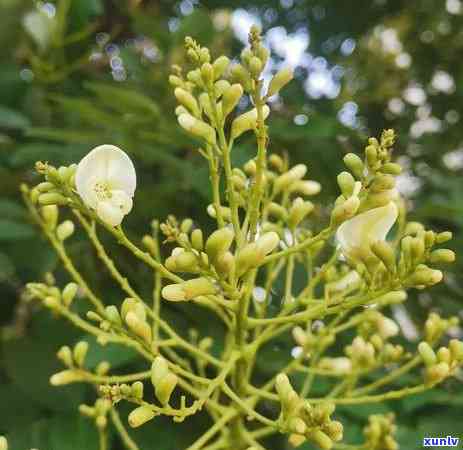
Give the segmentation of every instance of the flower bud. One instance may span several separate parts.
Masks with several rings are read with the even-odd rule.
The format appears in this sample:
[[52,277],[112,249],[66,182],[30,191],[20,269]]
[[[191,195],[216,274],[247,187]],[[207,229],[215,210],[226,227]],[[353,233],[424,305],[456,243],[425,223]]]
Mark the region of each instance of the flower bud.
[[187,131],[194,135],[199,137],[205,140],[209,143],[213,145],[216,143],[216,135],[215,131],[211,126],[189,114],[184,113],[179,116],[178,119],[179,124]]
[[210,260],[214,263],[219,255],[229,250],[234,238],[234,234],[232,230],[228,227],[224,227],[212,233],[206,241],[205,250]]
[[386,242],[381,240],[372,243],[370,248],[373,253],[384,265],[390,272],[395,272],[395,262],[396,264],[395,254],[391,246]]
[[218,272],[223,275],[227,275],[234,272],[235,268],[235,259],[232,253],[228,251],[224,253],[223,253],[219,256],[215,262],[215,266]]
[[298,164],[290,169],[289,171],[281,175],[276,179],[274,183],[274,187],[275,193],[281,192],[282,191],[293,183],[302,179],[305,175],[307,171],[307,166],[303,164]]
[[444,232],[438,233],[436,237],[436,241],[439,245],[440,244],[444,243],[452,239],[452,234],[450,231],[446,231]]
[[346,198],[352,195],[353,191],[354,191],[355,181],[354,177],[348,172],[344,171],[337,176],[337,181],[342,193]]
[[8,450],[8,444],[7,440],[4,436],[0,436],[0,450]]
[[425,265],[419,265],[415,271],[410,278],[411,282],[418,286],[422,285],[427,286],[431,286],[440,282],[443,277],[443,273],[439,270],[435,270],[430,268]]
[[214,79],[215,80],[219,79],[224,74],[228,67],[230,63],[230,61],[228,57],[224,56],[221,56],[215,60],[212,66],[213,67],[213,71]]
[[310,436],[310,440],[322,450],[331,450],[333,447],[333,442],[330,438],[329,436],[319,429],[318,429],[311,433]]
[[69,367],[73,366],[73,358],[71,349],[67,346],[62,346],[57,353],[57,357],[67,366]]
[[334,441],[337,442],[342,440],[343,438],[343,433],[344,429],[342,423],[338,421],[332,421],[327,424],[326,423],[325,430],[326,434]]
[[172,301],[183,301],[187,300],[181,284],[172,284],[165,286],[162,290],[162,297],[167,300]]
[[214,80],[214,71],[212,66],[208,61],[201,66],[201,76],[203,81],[206,86],[210,86]]
[[381,172],[392,175],[399,175],[402,171],[402,166],[401,168],[400,164],[392,163],[385,163],[381,168]]
[[333,225],[337,225],[353,217],[357,211],[360,205],[360,201],[357,196],[350,197],[342,203],[335,206],[332,212],[331,217],[331,221]]
[[390,292],[385,294],[381,296],[377,299],[378,303],[382,303],[380,304],[385,305],[396,304],[401,303],[406,300],[408,294],[404,291],[392,291]]
[[224,91],[222,97],[222,109],[224,118],[228,116],[233,110],[236,106],[241,98],[243,94],[243,87],[239,84],[233,84]]
[[312,196],[318,194],[321,190],[321,186],[318,182],[310,180],[301,180],[293,183],[289,186],[290,192],[296,193],[308,196]]
[[168,78],[169,83],[173,86],[176,87],[182,86],[183,84],[183,80],[179,77],[175,75],[170,75]]
[[77,293],[78,289],[78,285],[76,283],[72,282],[66,285],[62,292],[62,296],[63,302],[66,307],[70,306]]
[[313,203],[309,201],[304,201],[301,197],[297,197],[293,202],[290,209],[288,223],[289,227],[293,229],[299,225],[305,217],[313,211],[314,207]]
[[258,238],[255,243],[258,251],[263,257],[267,255],[273,251],[278,245],[280,241],[279,235],[275,232],[267,232]]
[[161,379],[155,387],[155,393],[157,397],[161,404],[167,405],[174,390],[178,382],[178,378],[173,372],[169,372]]
[[44,205],[65,205],[68,203],[67,198],[60,194],[55,192],[51,192],[47,193],[39,194],[38,199],[39,204]]
[[306,443],[306,437],[302,435],[296,434],[291,434],[288,439],[289,444],[293,447],[296,448],[303,444],[305,441]]
[[109,305],[105,307],[106,318],[107,320],[118,325],[121,325],[122,323],[121,317],[117,308],[115,305]]
[[199,296],[204,295],[208,295],[215,294],[217,289],[213,283],[206,278],[200,277],[201,278],[192,279],[185,282],[182,285],[183,290],[187,299],[192,299]]
[[250,91],[252,88],[252,82],[248,71],[240,64],[236,64],[232,66],[231,71],[231,76],[233,81],[237,83],[241,84],[246,91]]
[[240,276],[246,272],[250,269],[258,266],[262,261],[262,257],[259,251],[258,251],[256,243],[249,243],[242,248],[239,252],[236,258],[237,275]]
[[134,398],[139,400],[143,399],[144,386],[142,382],[141,381],[137,381],[133,383],[131,387],[131,393]]
[[370,145],[365,148],[365,153],[367,161],[369,167],[373,168],[376,166],[378,159],[377,150],[376,146],[372,145]]
[[376,176],[371,184],[370,188],[371,192],[376,193],[389,190],[394,188],[395,186],[395,180],[393,176],[385,174],[381,174]]
[[107,361],[102,361],[97,365],[96,370],[96,374],[100,376],[103,376],[107,374],[111,368],[110,363]]
[[[256,108],[255,108],[239,116],[233,120],[230,134],[232,139],[235,139],[245,132],[256,128],[258,119],[258,114]],[[265,105],[262,108],[263,121],[267,118],[270,112],[269,106]]]
[[440,362],[444,362],[450,364],[451,360],[451,353],[449,349],[444,347],[441,347],[437,352],[437,360]]
[[270,82],[268,87],[267,96],[270,97],[276,94],[287,84],[293,79],[294,74],[292,69],[288,68],[283,68],[274,75]]
[[292,329],[292,335],[295,341],[299,346],[303,347],[307,344],[308,338],[306,332],[299,326],[296,327]]
[[84,341],[80,341],[74,346],[73,355],[74,359],[76,363],[79,367],[82,367],[85,361],[86,356],[89,348],[88,342]]
[[70,220],[66,220],[60,224],[56,229],[56,234],[59,240],[62,241],[66,240],[69,237],[74,233],[75,228],[74,223]]
[[134,311],[129,311],[125,317],[125,321],[129,329],[144,340],[147,343],[151,343],[152,339],[152,332],[151,328],[146,321],[142,320]]
[[292,417],[290,420],[289,424],[289,428],[290,432],[300,434],[300,435],[304,434],[307,428],[305,422],[299,417]]
[[448,364],[444,362],[441,362],[428,368],[426,372],[426,383],[433,385],[442,381],[450,375],[450,369]]
[[221,79],[223,80],[218,80],[214,85],[215,89],[216,97],[217,98],[221,97],[224,93],[231,85],[227,80],[225,80]]
[[83,381],[83,376],[77,372],[73,370],[65,370],[55,374],[50,377],[50,384],[54,386],[58,386],[70,384],[76,382]]
[[58,207],[55,205],[46,205],[41,208],[41,213],[44,220],[48,228],[52,230],[54,230],[57,224],[58,216]]
[[429,261],[432,263],[451,263],[455,261],[455,254],[456,253],[451,250],[447,249],[439,249],[432,251],[429,257]]
[[153,419],[157,415],[149,406],[143,405],[138,407],[131,412],[128,417],[128,424],[133,428],[141,427],[140,426]]
[[437,361],[437,358],[435,353],[431,346],[426,342],[422,341],[418,346],[418,351],[425,364],[429,367],[434,365]]
[[191,242],[194,249],[198,251],[202,251],[203,247],[203,234],[201,230],[199,229],[195,229],[191,234]]
[[359,156],[353,153],[349,153],[344,156],[343,161],[346,166],[353,174],[357,179],[361,179],[364,175],[365,167],[363,162]]
[[200,113],[198,104],[196,100],[191,93],[182,88],[179,87],[174,90],[174,94],[178,102],[182,105],[189,110],[190,113],[194,116],[199,117]]
[[288,215],[288,213],[284,207],[274,202],[270,202],[268,206],[268,211],[269,215],[278,219],[282,220],[286,220]]

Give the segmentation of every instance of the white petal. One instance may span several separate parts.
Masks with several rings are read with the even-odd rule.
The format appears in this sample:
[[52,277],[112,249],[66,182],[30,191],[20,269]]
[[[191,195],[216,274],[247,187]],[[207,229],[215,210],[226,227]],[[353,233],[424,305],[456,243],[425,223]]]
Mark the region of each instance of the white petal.
[[99,218],[104,222],[114,227],[120,225],[123,219],[124,215],[120,207],[116,206],[110,201],[100,201],[97,206],[96,211]]
[[124,191],[120,190],[111,191],[112,196],[109,200],[113,206],[117,207],[121,210],[124,215],[128,214],[132,210],[133,202],[132,198],[127,195]]
[[337,232],[337,239],[341,247],[344,254],[349,254],[352,250],[362,248],[367,248],[373,241],[384,240],[397,219],[398,213],[397,206],[392,201],[388,205],[381,207],[375,208],[360,214],[351,219],[344,222],[339,228]]

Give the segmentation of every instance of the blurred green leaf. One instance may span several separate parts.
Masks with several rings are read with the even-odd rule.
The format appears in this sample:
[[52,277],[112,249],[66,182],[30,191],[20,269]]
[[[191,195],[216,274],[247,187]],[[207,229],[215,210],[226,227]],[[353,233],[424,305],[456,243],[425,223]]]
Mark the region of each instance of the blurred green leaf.
[[13,129],[24,129],[30,126],[30,122],[28,118],[19,112],[4,106],[0,106],[0,128]]
[[30,225],[18,222],[13,221],[8,219],[0,219],[0,241],[16,241],[26,239],[31,237],[35,235],[36,233],[35,229]]

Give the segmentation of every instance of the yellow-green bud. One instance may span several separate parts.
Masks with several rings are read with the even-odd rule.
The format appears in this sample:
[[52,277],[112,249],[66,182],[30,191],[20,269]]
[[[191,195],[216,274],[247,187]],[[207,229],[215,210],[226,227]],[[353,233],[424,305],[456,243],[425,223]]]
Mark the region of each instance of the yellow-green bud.
[[335,206],[333,210],[331,215],[331,219],[332,225],[337,225],[353,217],[357,211],[360,205],[360,199],[356,196],[351,196],[346,200],[342,203]]
[[41,213],[44,220],[47,226],[51,229],[55,229],[57,223],[58,217],[58,207],[55,205],[46,205],[41,208]]
[[424,265],[419,265],[411,277],[411,280],[414,284],[419,286],[421,285],[430,286],[439,283],[443,277],[443,273],[439,270],[435,270],[428,267]]
[[281,192],[291,184],[302,179],[305,175],[307,171],[307,166],[303,164],[298,164],[290,169],[289,171],[277,177],[274,183],[274,187],[275,193]]
[[66,307],[70,306],[77,293],[78,289],[78,285],[76,283],[72,282],[66,285],[62,292],[62,296],[63,302]]
[[100,376],[103,376],[107,374],[111,368],[110,363],[107,361],[102,361],[97,365],[96,370],[96,374]]
[[115,305],[109,305],[105,307],[106,319],[113,323],[120,325],[122,324],[122,322],[121,317],[117,308]]
[[142,382],[141,381],[137,381],[133,383],[131,387],[131,392],[133,397],[140,400],[143,398],[144,386]]
[[318,182],[310,180],[300,180],[291,184],[289,188],[291,192],[293,192],[308,196],[312,196],[318,194],[321,190],[321,186]]
[[142,338],[146,343],[151,343],[152,337],[152,332],[151,328],[147,322],[143,320],[133,311],[129,311],[125,317],[125,321],[130,330],[134,332],[138,336]]
[[74,233],[75,228],[74,223],[70,220],[66,220],[60,224],[56,229],[56,234],[59,240],[62,241],[66,240],[69,237]]
[[234,234],[232,230],[228,227],[224,227],[212,233],[206,241],[205,250],[208,256],[213,263],[219,255],[229,250],[234,238]]
[[251,90],[252,86],[252,82],[248,71],[240,64],[236,64],[232,66],[231,71],[231,76],[234,82],[241,84],[246,91],[247,91]]
[[8,444],[7,440],[4,436],[0,436],[0,450],[8,450]]
[[73,365],[73,358],[71,349],[67,346],[62,346],[57,353],[57,357],[67,366],[70,367]]
[[42,182],[38,184],[35,188],[38,192],[42,193],[47,192],[55,188],[55,186],[53,183],[46,181],[47,182]]
[[290,209],[289,214],[288,224],[291,229],[297,227],[304,218],[313,211],[314,207],[313,203],[309,201],[304,201],[301,197],[297,197],[293,202]]
[[332,421],[325,425],[325,431],[326,433],[333,441],[338,442],[342,440],[343,438],[343,433],[344,429],[342,423],[338,421]]
[[38,200],[39,204],[44,205],[66,205],[67,203],[67,198],[60,194],[55,192],[49,192],[47,193],[43,193],[38,196]]
[[391,246],[386,242],[381,240],[375,242],[371,244],[370,248],[373,253],[378,257],[388,270],[392,272],[395,271],[395,262],[396,264],[395,254]]
[[420,355],[427,367],[433,366],[437,362],[437,358],[435,353],[431,346],[426,342],[422,341],[418,346],[418,350]]
[[352,195],[353,191],[354,191],[355,181],[354,177],[348,172],[346,171],[342,171],[337,177],[337,181],[342,193],[346,198]]
[[126,316],[129,311],[134,311],[138,302],[138,301],[133,298],[127,297],[123,302],[121,308],[121,316],[124,321]]
[[296,327],[292,329],[292,335],[295,341],[299,346],[303,347],[307,344],[308,340],[308,337],[306,332],[299,326]]
[[424,235],[424,239],[425,247],[428,248],[432,247],[433,246],[435,242],[436,236],[435,232],[431,230],[427,230]]
[[166,376],[169,371],[168,363],[167,362],[162,356],[157,356],[154,360],[151,367],[151,380],[154,387],[158,384],[160,380]]
[[[231,130],[231,138],[235,139],[245,132],[256,128],[257,124],[258,116],[257,109],[255,108],[239,116],[233,120]],[[267,118],[270,112],[269,106],[265,105],[262,107],[263,121]]]
[[234,272],[235,268],[235,259],[232,253],[228,251],[227,252],[220,254],[216,260],[214,264],[217,270],[217,271],[223,275],[227,275]]
[[280,241],[279,235],[275,232],[267,232],[258,238],[255,243],[258,251],[263,257],[267,255],[273,251],[278,245]]
[[203,248],[203,234],[201,230],[199,229],[195,229],[191,234],[191,241],[193,248],[197,250],[197,251],[201,251]]
[[433,251],[432,251],[429,257],[429,261],[432,263],[451,263],[455,261],[455,252],[449,249],[438,249]]
[[96,413],[95,408],[84,404],[80,404],[82,405],[79,405],[79,412],[83,415],[92,418],[94,418]]
[[306,442],[306,437],[302,435],[296,434],[295,435],[294,433],[289,436],[288,441],[291,446],[295,448],[299,447],[301,445]]
[[402,172],[402,168],[399,164],[393,163],[385,163],[381,168],[381,172],[392,175],[398,175]]
[[284,168],[284,162],[282,158],[279,155],[275,154],[271,154],[269,158],[269,164],[275,169],[280,172],[282,172]]
[[310,434],[310,440],[320,448],[320,449],[325,450],[331,450],[333,447],[333,442],[330,438],[329,436],[319,429],[316,430]]
[[401,303],[406,300],[408,294],[404,291],[392,291],[388,293],[381,296],[377,299],[378,303],[382,304],[383,305],[396,304]]
[[270,97],[276,94],[287,84],[293,79],[294,74],[292,69],[288,68],[283,68],[274,75],[270,82],[268,87],[267,96]]
[[169,83],[173,86],[175,87],[179,87],[183,85],[183,80],[179,77],[175,75],[170,75],[168,79]]
[[440,382],[444,380],[450,373],[450,369],[448,364],[444,362],[441,362],[437,364],[427,368],[426,375],[426,382],[432,385]]
[[256,267],[262,262],[262,257],[255,243],[249,243],[242,248],[239,252],[236,259],[236,263],[237,273],[239,277],[251,268]]
[[451,339],[449,343],[449,347],[452,358],[452,360],[459,362],[463,360],[463,342],[460,341],[456,339]]
[[448,231],[443,232],[439,233],[438,233],[436,237],[436,241],[439,245],[440,244],[444,243],[452,239],[452,232]]
[[286,220],[288,214],[285,208],[279,204],[278,204],[274,202],[270,202],[268,206],[268,211],[269,215],[278,219],[285,220]]
[[55,374],[50,377],[50,384],[54,386],[59,386],[81,381],[83,380],[83,376],[77,372],[73,370],[65,370]]
[[201,66],[201,76],[203,81],[206,86],[210,86],[214,80],[214,70],[212,66],[208,61]]
[[213,71],[214,79],[215,80],[219,79],[225,72],[229,66],[230,62],[229,58],[225,56],[221,56],[215,60],[212,66],[213,67]]
[[178,102],[183,106],[188,109],[190,113],[197,117],[198,117],[200,113],[198,104],[196,100],[191,93],[182,88],[177,87],[174,91],[174,94]]
[[256,173],[257,168],[256,163],[254,159],[250,159],[252,160],[247,161],[244,166],[244,170],[246,173],[247,174],[251,176],[254,176]]
[[227,88],[223,93],[222,98],[222,109],[224,118],[228,116],[233,110],[236,106],[241,98],[243,94],[243,87],[239,84],[233,84]]
[[363,162],[359,156],[353,153],[349,153],[344,156],[343,161],[346,166],[353,174],[357,179],[361,179],[364,175],[365,167]]
[[263,67],[262,61],[257,57],[253,56],[249,59],[248,65],[251,74],[254,79],[258,79],[262,71]]
[[215,285],[208,279],[203,277],[193,279],[186,281],[181,285],[185,294],[186,299],[192,299],[202,295],[208,295],[215,294],[217,290]]
[[187,131],[194,135],[199,137],[205,140],[209,143],[213,145],[216,143],[216,135],[215,131],[212,127],[201,120],[197,119],[190,114],[183,113],[178,118],[179,124]]
[[178,382],[178,378],[173,372],[168,372],[157,384],[155,387],[155,394],[158,399],[163,405],[167,405],[174,390]]
[[79,367],[82,367],[85,361],[86,356],[89,348],[88,342],[84,341],[79,341],[74,347],[73,352],[73,356],[76,363]]
[[449,349],[444,347],[442,347],[438,349],[437,354],[437,358],[439,362],[444,362],[450,364],[451,360],[451,353]]
[[411,221],[413,222],[408,222],[405,228],[404,233],[406,235],[418,235],[422,234],[425,230],[424,226],[420,223]]
[[149,406],[143,405],[138,407],[131,412],[128,417],[128,424],[133,428],[141,427],[140,426],[153,419],[157,415]]
[[[225,221],[230,222],[231,220],[231,209],[227,207],[223,206],[220,206],[219,210],[222,217]],[[214,204],[210,204],[207,208],[207,212],[210,217],[214,218],[218,217],[217,216],[216,208]]]
[[378,193],[392,189],[395,187],[395,179],[393,176],[386,174],[380,174],[375,177],[370,187],[371,192],[376,193]]
[[307,428],[305,422],[299,417],[293,417],[290,419],[289,426],[289,430],[293,433],[302,434],[300,435],[304,434]]
[[162,290],[162,297],[167,300],[172,301],[183,301],[187,300],[181,284],[169,284],[171,285],[166,285]]
[[185,113],[188,114],[189,114],[189,112],[184,106],[180,105],[175,108],[175,114],[178,116]]
[[378,159],[377,150],[376,146],[372,145],[368,145],[365,149],[366,158],[369,166],[373,168],[377,163]]

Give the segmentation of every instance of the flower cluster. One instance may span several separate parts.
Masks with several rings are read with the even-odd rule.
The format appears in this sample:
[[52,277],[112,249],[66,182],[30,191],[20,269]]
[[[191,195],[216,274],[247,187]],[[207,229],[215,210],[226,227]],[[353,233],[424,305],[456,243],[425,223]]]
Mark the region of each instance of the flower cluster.
[[[455,260],[452,250],[439,247],[451,239],[451,232],[434,232],[415,222],[407,222],[404,203],[394,185],[401,168],[392,158],[395,135],[391,129],[368,141],[363,158],[351,152],[343,157],[347,169],[337,176],[340,194],[332,206],[316,202],[322,186],[308,175],[307,164],[291,165],[287,155],[268,154],[268,99],[282,89],[294,76],[288,68],[278,71],[265,90],[262,75],[269,55],[254,27],[240,62],[233,65],[225,55],[212,59],[209,50],[187,37],[185,47],[192,66],[187,70],[175,66],[170,81],[179,104],[175,110],[180,126],[199,143],[198,153],[209,165],[212,202],[207,208],[214,230],[207,234],[193,218],[168,217],[161,225],[155,220],[139,244],[127,238],[121,223],[132,208],[137,183],[134,165],[125,151],[110,145],[96,147],[76,165],[58,168],[39,162],[36,169],[45,179],[35,187],[22,186],[23,195],[30,212],[57,253],[71,280],[61,289],[52,278],[26,286],[29,299],[37,299],[55,314],[96,338],[98,345],[117,344],[137,351],[145,371],[116,375],[104,359],[92,370],[86,366],[87,340],[59,349],[58,356],[66,368],[49,379],[54,386],[83,381],[96,386],[99,397],[93,406],[81,405],[80,412],[94,421],[104,443],[111,423],[129,449],[137,449],[118,414],[117,405],[121,400],[134,406],[127,420],[130,427],[139,427],[163,414],[179,423],[204,410],[215,424],[187,449],[262,449],[261,440],[276,433],[287,434],[289,442],[296,447],[307,441],[321,449],[331,449],[343,440],[343,425],[336,418],[337,408],[416,395],[455,375],[463,363],[463,342],[445,337],[458,320],[432,314],[425,325],[422,340],[415,352],[406,350],[397,340],[401,329],[386,313],[388,307],[405,302],[408,289],[426,289],[443,280],[442,265]],[[102,264],[122,291],[120,301],[111,303],[99,296],[74,264],[66,249],[77,225],[85,232]],[[219,342],[193,329],[187,332],[163,319],[163,302],[181,302],[211,311],[221,325],[222,337]],[[102,229],[155,274],[152,299],[137,291],[97,235]],[[394,417],[373,415],[366,428],[363,448],[396,450]],[[259,372],[256,356],[266,344],[284,339],[296,342],[289,362],[271,374]],[[257,143],[256,155],[239,168],[230,163],[235,140],[253,133]],[[397,390],[393,383],[404,374],[424,368],[424,378]],[[242,96],[249,95],[253,108],[243,113],[238,106]],[[59,215],[68,208],[75,218],[60,222]],[[337,343],[344,332],[351,337],[343,350]],[[318,378],[324,378],[325,391],[312,389]],[[297,272],[303,275],[303,284],[295,282]],[[85,316],[81,314],[84,301],[89,309]]]

